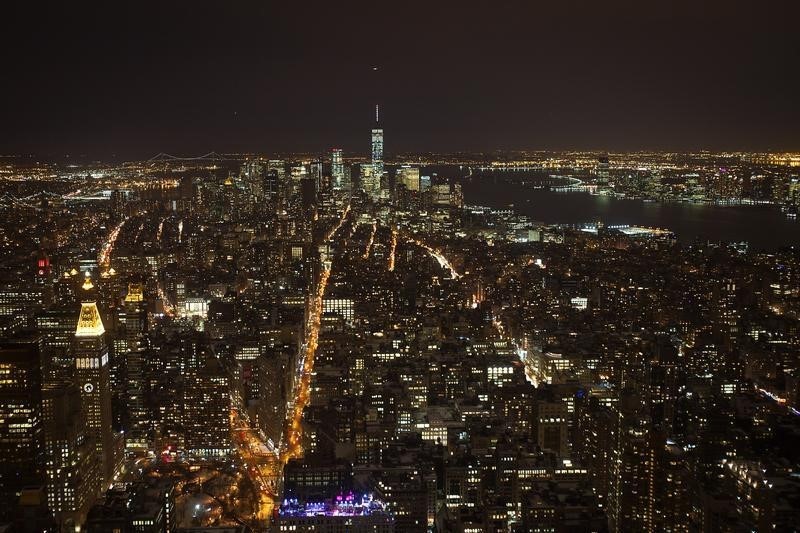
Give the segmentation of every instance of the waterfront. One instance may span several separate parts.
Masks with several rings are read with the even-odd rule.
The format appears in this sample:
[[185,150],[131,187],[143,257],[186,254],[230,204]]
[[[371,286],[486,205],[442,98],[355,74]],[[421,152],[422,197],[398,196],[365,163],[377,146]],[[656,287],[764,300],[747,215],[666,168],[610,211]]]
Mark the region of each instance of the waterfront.
[[508,207],[513,204],[514,209],[534,220],[549,224],[579,224],[601,220],[607,224],[625,224],[664,228],[674,231],[680,243],[689,243],[696,239],[729,242],[747,241],[753,249],[773,250],[785,246],[800,246],[800,221],[787,218],[776,206],[746,206],[724,207],[685,203],[661,203],[630,199],[620,199],[581,192],[559,193],[548,190],[506,181],[495,181],[490,178],[477,178],[463,182],[465,202],[497,208]]

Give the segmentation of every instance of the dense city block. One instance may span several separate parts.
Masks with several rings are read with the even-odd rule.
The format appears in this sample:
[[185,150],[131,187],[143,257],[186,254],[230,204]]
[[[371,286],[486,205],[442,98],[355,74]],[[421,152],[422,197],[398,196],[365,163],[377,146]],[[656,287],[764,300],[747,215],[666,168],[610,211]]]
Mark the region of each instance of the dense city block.
[[14,530],[89,532],[365,531],[380,532],[790,531],[800,523],[800,374],[799,362],[800,256],[795,248],[764,249],[745,243],[682,238],[674,229],[590,220],[558,224],[541,222],[510,205],[482,205],[480,187],[503,187],[651,201],[735,205],[719,209],[771,210],[791,220],[799,200],[798,156],[733,153],[670,154],[523,153],[398,156],[384,161],[382,126],[376,121],[367,158],[332,149],[326,156],[210,154],[195,159],[167,156],[116,165],[43,163],[24,158],[3,160],[0,203],[0,521]]

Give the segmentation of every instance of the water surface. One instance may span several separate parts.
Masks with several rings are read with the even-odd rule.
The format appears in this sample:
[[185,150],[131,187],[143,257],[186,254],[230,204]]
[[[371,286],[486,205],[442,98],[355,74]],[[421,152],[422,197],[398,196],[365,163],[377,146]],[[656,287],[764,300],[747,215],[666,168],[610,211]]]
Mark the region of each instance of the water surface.
[[727,242],[748,242],[753,250],[773,250],[789,245],[800,246],[800,221],[787,218],[776,206],[745,206],[727,207],[685,203],[661,203],[630,199],[619,199],[580,192],[561,193],[491,178],[482,177],[463,181],[465,203],[499,208],[513,204],[517,211],[535,220],[550,224],[580,224],[602,220],[606,225],[623,224],[663,228],[675,232],[680,242],[688,243],[696,239]]

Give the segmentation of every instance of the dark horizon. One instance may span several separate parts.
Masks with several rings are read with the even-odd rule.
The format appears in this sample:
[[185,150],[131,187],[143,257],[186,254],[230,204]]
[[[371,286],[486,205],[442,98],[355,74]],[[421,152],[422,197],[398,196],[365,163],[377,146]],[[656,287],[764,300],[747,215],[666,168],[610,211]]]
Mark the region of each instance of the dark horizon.
[[518,2],[488,7],[471,3],[376,5],[359,1],[342,5],[320,2],[298,7],[253,3],[213,6],[206,2],[118,6],[66,5],[37,9],[28,5],[8,8],[2,38],[5,83],[0,155],[81,156],[91,159],[145,159],[162,152],[185,156],[210,152],[319,152],[336,145],[351,154],[367,154],[375,102],[381,103],[387,153],[470,152],[503,150],[672,151],[799,151],[800,75],[795,67],[800,38],[793,25],[799,6],[787,1],[755,6],[739,2],[677,2],[668,7],[644,5],[626,0],[586,6],[577,1],[540,5]]

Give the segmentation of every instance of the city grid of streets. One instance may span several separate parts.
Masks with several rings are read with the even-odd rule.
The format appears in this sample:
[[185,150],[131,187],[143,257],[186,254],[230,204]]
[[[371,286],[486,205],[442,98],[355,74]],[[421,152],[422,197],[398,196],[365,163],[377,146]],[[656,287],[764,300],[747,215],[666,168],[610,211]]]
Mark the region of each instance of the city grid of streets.
[[[294,397],[288,401],[287,418],[282,437],[276,448],[269,449],[262,435],[236,410],[231,411],[231,425],[236,452],[243,461],[248,475],[258,490],[258,505],[251,522],[255,525],[269,523],[275,509],[279,504],[279,489],[282,478],[282,468],[290,459],[302,457],[302,424],[303,412],[309,401],[309,388],[313,378],[314,360],[319,339],[323,299],[332,267],[332,256],[319,259],[322,267],[307,301],[305,334],[294,380]],[[444,254],[417,238],[407,237],[406,242],[422,248],[453,280],[461,277]],[[101,247],[98,263],[107,269],[112,262],[114,246],[129,219],[127,218],[114,227]],[[326,234],[324,243],[339,249],[334,240],[350,218],[357,219],[358,215],[352,212],[348,202],[337,222]],[[393,273],[395,265],[395,255],[398,244],[398,230],[393,226],[390,233],[388,271]],[[378,232],[379,223],[377,219],[371,223],[362,259],[368,260]],[[162,298],[164,314],[173,315],[173,308],[163,290],[160,275],[156,273],[158,295]],[[162,218],[158,224],[155,240],[160,245],[166,218]],[[134,242],[139,241],[144,222],[137,231]],[[346,247],[350,239],[345,237],[341,244]],[[183,221],[179,220],[178,230],[181,234]],[[357,228],[355,223],[350,237]]]
[[[46,249],[20,253],[37,261],[31,288],[3,288],[3,309],[22,310],[44,335],[46,390],[69,394],[77,371],[83,402],[99,389],[109,394],[112,439],[124,446],[124,455],[110,452],[113,470],[98,499],[80,520],[98,521],[124,490],[132,505],[147,495],[141,483],[176,493],[169,500],[178,527],[226,525],[256,530],[289,525],[311,513],[321,521],[348,513],[393,523],[397,531],[457,527],[489,517],[470,510],[501,501],[497,529],[523,529],[542,519],[529,513],[531,498],[578,501],[586,527],[618,526],[627,509],[640,509],[642,525],[704,520],[706,510],[688,511],[687,486],[721,497],[716,479],[735,481],[758,474],[778,487],[793,487],[792,472],[775,467],[793,461],[790,430],[800,422],[793,370],[800,289],[795,272],[800,264],[794,251],[752,252],[739,244],[682,244],[664,229],[596,224],[577,227],[539,224],[513,211],[464,204],[460,179],[423,180],[411,165],[390,168],[399,183],[394,190],[332,190],[327,180],[302,177],[307,166],[249,160],[176,169],[156,163],[143,166],[160,183],[71,195],[61,188],[70,203],[58,204],[50,194],[8,204]],[[635,499],[634,491],[672,508],[668,517]],[[668,470],[675,481],[666,495],[649,482]],[[12,343],[27,323],[14,318],[4,326]],[[795,494],[782,488],[760,517]],[[77,240],[59,229],[66,223],[87,233]],[[109,361],[108,375],[94,373],[92,360]],[[24,249],[32,244],[11,234],[5,242]],[[544,176],[542,186],[561,188],[554,176]],[[754,511],[742,510],[736,516],[753,521]]]
[[800,531],[800,109],[797,103],[800,2],[538,2],[199,2],[157,5],[18,2],[4,12],[4,110],[0,141],[0,533],[752,533]]

